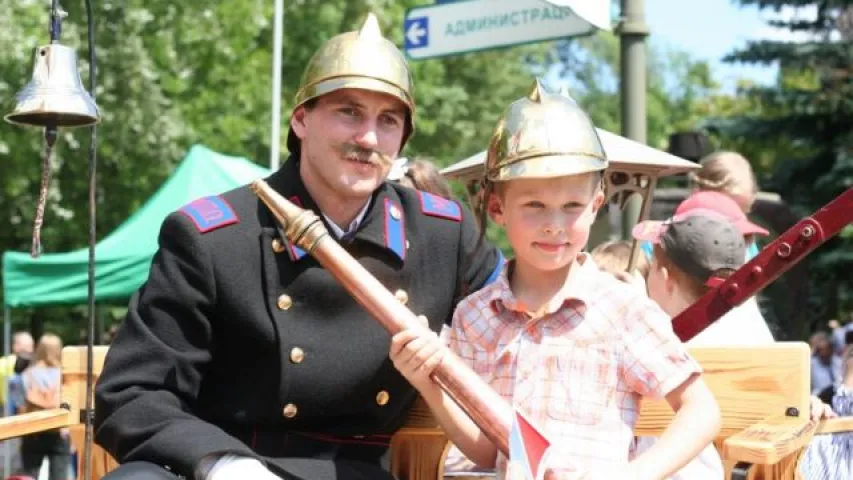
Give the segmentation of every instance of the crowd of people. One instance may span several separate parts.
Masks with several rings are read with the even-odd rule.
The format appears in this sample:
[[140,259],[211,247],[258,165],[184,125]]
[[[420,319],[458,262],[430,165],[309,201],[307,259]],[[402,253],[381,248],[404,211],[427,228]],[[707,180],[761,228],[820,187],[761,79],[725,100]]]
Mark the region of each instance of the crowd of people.
[[[11,354],[0,359],[0,380],[4,385],[1,397],[5,416],[56,408],[60,407],[61,363],[62,341],[56,334],[44,333],[36,343],[29,332],[21,331],[13,334]],[[72,450],[68,428],[31,434],[5,442],[3,455],[7,455],[12,473],[22,478],[38,479],[44,467],[47,480],[65,480],[73,477],[76,466],[72,459]]]
[[[666,221],[639,223],[632,234],[643,250],[635,271],[628,271],[631,243],[610,241],[588,252],[590,228],[607,197],[602,180],[609,162],[591,120],[575,101],[536,82],[497,119],[473,213],[453,192],[429,160],[397,158],[417,126],[411,73],[402,53],[382,35],[372,15],[359,30],[332,37],[311,59],[297,93],[287,141],[290,158],[266,180],[278,194],[319,214],[328,231],[354,258],[426,322],[390,336],[348,292],[305,251],[289,242],[281,225],[247,187],[195,201],[170,215],[163,223],[148,280],[131,299],[126,318],[115,334],[95,393],[95,441],[122,463],[106,479],[280,480],[390,479],[390,436],[402,425],[416,396],[424,399],[455,447],[448,456],[446,475],[485,470],[500,479],[523,478],[518,463],[501,454],[430,376],[451,350],[555,443],[545,462],[548,479],[723,478],[723,464],[712,442],[720,427],[720,410],[688,345],[762,345],[775,340],[753,298],[738,306],[685,345],[673,333],[671,319],[757,254],[755,238],[769,233],[747,218],[758,189],[749,161],[734,152],[717,152],[702,160],[702,169],[690,178],[695,190]],[[846,358],[833,352],[812,400],[813,418],[849,413],[850,378],[842,366]],[[836,462],[853,463],[849,443],[839,448],[836,436],[830,446],[816,441],[810,446],[801,470],[811,480],[836,479]],[[677,414],[659,438],[636,438],[633,433],[642,397],[665,399]],[[508,259],[484,237],[489,221],[505,233],[513,250]],[[38,378],[55,379],[54,365],[44,359]]]

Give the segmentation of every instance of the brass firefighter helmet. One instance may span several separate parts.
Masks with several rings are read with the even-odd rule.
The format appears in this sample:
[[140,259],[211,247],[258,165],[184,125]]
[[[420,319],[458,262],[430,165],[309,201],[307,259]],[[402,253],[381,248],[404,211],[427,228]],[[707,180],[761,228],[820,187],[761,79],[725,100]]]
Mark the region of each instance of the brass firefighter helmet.
[[484,174],[486,182],[499,182],[520,178],[546,178],[572,175],[605,170],[608,163],[602,144],[591,120],[576,102],[566,92],[558,93],[548,92],[537,79],[530,94],[512,103],[502,116],[492,137],[487,154]]
[[[412,76],[405,58],[396,46],[381,34],[377,17],[371,12],[359,30],[347,32],[333,37],[320,47],[310,59],[301,79],[300,86],[296,93],[294,110],[309,101],[336,90],[345,89],[363,89],[390,95],[402,101],[408,108],[406,127],[401,148],[414,130],[414,119],[415,109]],[[299,144],[299,140],[291,129],[288,138],[288,148],[292,153]]]

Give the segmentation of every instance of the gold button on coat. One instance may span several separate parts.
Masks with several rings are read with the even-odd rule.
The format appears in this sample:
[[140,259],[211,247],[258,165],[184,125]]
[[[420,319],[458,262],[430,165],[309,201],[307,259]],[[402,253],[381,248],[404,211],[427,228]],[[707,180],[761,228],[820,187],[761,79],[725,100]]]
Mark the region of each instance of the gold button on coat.
[[377,393],[376,398],[376,403],[381,406],[382,406],[386,405],[389,401],[390,400],[390,396],[388,392],[384,390],[382,390]]
[[272,241],[272,248],[275,253],[280,253],[284,251],[285,250],[285,246],[283,241],[282,240],[278,238],[274,238]]
[[277,300],[277,305],[280,310],[288,310],[292,305],[292,298],[285,294],[280,295]]
[[397,290],[394,294],[398,301],[399,301],[404,305],[408,304],[407,303],[409,298],[407,292],[401,289]]
[[296,347],[291,350],[290,355],[290,359],[292,363],[298,364],[302,362],[304,358],[305,354],[301,348]]
[[297,406],[291,403],[289,403],[283,407],[283,416],[287,418],[293,418],[297,415],[298,411]]

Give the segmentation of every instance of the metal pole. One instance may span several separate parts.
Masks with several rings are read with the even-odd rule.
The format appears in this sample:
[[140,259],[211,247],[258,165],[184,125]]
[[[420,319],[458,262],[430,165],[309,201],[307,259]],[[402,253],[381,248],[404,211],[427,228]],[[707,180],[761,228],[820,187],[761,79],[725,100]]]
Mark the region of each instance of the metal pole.
[[[620,40],[620,62],[621,127],[623,136],[642,143],[646,143],[647,128],[646,107],[646,38],[649,32],[644,20],[644,0],[621,0],[622,21],[619,28]],[[626,204],[622,217],[622,233],[624,239],[631,239],[631,230],[638,220],[641,213],[643,199],[636,195],[632,195]]]
[[275,0],[274,25],[273,71],[271,135],[270,166],[272,171],[278,170],[280,162],[279,156],[280,146],[281,99],[282,67],[283,33],[284,11],[284,0]]
[[[3,330],[4,334],[3,349],[3,357],[5,360],[3,367],[6,371],[3,377],[4,381],[2,387],[5,399],[4,412],[5,417],[11,416],[10,401],[8,387],[11,376],[6,379],[5,374],[6,372],[13,371],[14,365],[10,358],[11,344],[11,308],[4,305],[4,321]],[[3,479],[11,475],[11,465],[12,445],[10,440],[4,441],[4,450]],[[6,364],[11,361],[11,365]]]

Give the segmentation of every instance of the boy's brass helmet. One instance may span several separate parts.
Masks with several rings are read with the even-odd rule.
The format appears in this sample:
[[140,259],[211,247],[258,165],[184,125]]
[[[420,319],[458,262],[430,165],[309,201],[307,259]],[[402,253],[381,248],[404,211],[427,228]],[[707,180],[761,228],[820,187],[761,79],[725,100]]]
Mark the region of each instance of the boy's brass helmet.
[[[403,102],[408,109],[403,145],[414,130],[414,119],[415,109],[412,77],[405,58],[392,42],[383,37],[376,16],[371,12],[360,29],[337,35],[326,42],[310,59],[301,79],[295,98],[294,110],[309,101],[336,90],[345,89],[363,89],[391,95]],[[294,146],[298,148],[299,140],[291,129],[288,138],[288,148],[293,154]]]
[[530,94],[512,103],[502,116],[493,135],[487,154],[484,174],[486,182],[499,182],[521,178],[547,178],[606,170],[608,163],[602,144],[591,120],[575,101],[565,92],[559,94],[548,92],[537,80]]

